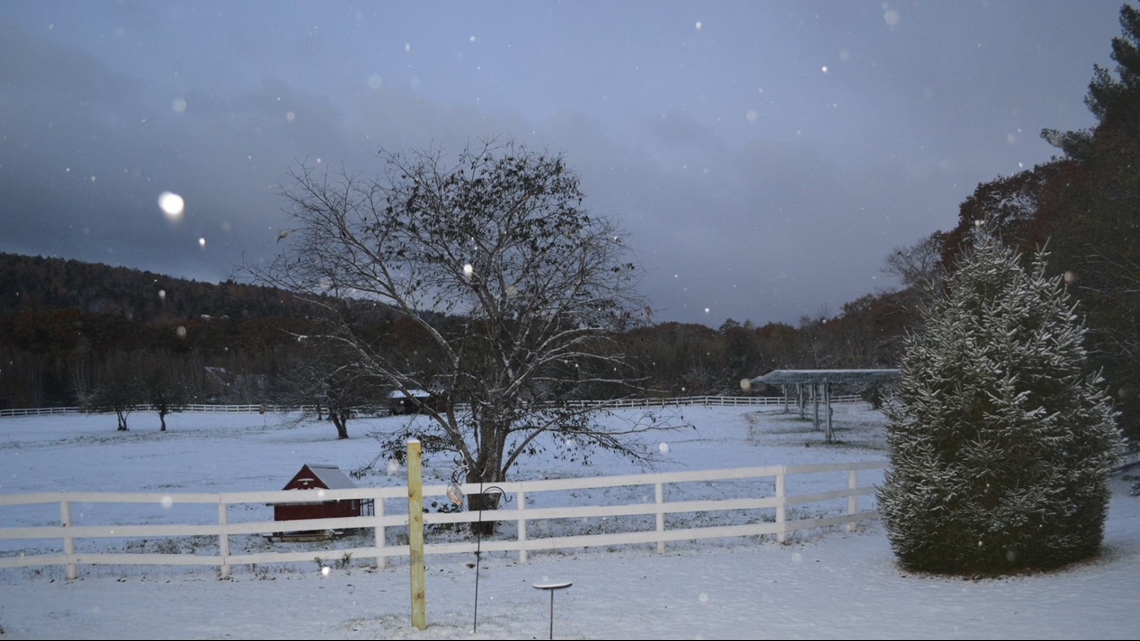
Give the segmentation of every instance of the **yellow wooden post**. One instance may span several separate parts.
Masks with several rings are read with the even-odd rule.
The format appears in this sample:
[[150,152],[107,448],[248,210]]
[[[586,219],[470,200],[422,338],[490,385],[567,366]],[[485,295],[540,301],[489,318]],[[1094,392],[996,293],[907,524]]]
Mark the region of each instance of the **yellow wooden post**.
[[421,454],[421,443],[414,438],[407,443],[408,497],[408,518],[410,558],[412,626],[423,631],[426,627],[426,612],[424,574],[424,556]]

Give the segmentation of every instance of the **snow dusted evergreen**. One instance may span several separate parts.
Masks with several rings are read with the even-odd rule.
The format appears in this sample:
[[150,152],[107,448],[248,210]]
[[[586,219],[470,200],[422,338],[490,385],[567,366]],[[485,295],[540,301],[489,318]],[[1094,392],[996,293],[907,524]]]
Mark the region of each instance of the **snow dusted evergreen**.
[[1121,436],[1100,377],[1085,371],[1084,329],[1059,278],[1046,277],[1044,255],[1036,255],[1029,273],[1019,266],[1019,257],[988,233],[979,233],[975,246],[962,259],[945,292],[926,309],[925,333],[910,337],[902,363],[898,403],[889,409],[888,441],[892,466],[877,496],[892,548],[907,567],[942,572],[1003,571],[1020,567],[1051,567],[1094,554],[1102,539],[1109,497],[1107,478]]

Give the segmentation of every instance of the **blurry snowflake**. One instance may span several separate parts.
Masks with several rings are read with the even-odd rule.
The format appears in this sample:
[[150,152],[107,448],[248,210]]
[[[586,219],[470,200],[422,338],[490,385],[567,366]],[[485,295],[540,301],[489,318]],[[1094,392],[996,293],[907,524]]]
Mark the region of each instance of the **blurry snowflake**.
[[169,191],[165,191],[160,194],[157,201],[160,208],[167,217],[172,220],[176,220],[180,218],[184,212],[185,208],[184,199],[179,195]]

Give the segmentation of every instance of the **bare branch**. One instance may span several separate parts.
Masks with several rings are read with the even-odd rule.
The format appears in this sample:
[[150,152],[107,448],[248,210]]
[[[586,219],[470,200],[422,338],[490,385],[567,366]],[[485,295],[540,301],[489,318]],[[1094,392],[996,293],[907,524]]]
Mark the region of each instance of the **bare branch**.
[[[634,289],[638,270],[628,258],[621,231],[610,221],[585,210],[578,178],[557,154],[531,152],[513,141],[493,141],[465,149],[450,163],[439,148],[398,153],[382,152],[386,169],[375,178],[303,166],[291,173],[283,192],[294,230],[279,240],[284,251],[265,268],[246,268],[260,281],[286,289],[313,303],[327,321],[321,340],[351,356],[346,365],[378,385],[409,394],[418,389],[433,391],[438,401],[425,407],[438,448],[457,452],[479,481],[501,481],[518,458],[544,442],[568,434],[639,459],[645,452],[626,444],[626,438],[663,426],[652,422],[626,430],[595,424],[597,413],[558,405],[589,384],[624,384],[625,358],[608,339],[616,330],[630,326],[647,306]],[[392,318],[392,333],[378,336],[367,330],[369,311]]]

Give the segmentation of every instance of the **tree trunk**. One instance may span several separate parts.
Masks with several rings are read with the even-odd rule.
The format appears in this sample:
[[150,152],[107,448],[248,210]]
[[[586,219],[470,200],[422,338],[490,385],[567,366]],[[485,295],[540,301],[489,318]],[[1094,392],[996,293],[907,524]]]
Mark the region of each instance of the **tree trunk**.
[[[481,467],[487,472],[481,475],[476,471],[469,472],[467,476],[467,483],[482,484],[484,490],[482,494],[475,492],[468,495],[468,509],[473,512],[495,510],[497,509],[502,495],[500,491],[487,492],[488,488],[492,487],[501,480],[497,465],[486,464]],[[471,523],[472,532],[481,536],[487,536],[495,533],[496,520],[484,520]]]
[[115,410],[118,424],[117,431],[128,431],[127,423],[125,414],[119,410]]
[[338,440],[349,438],[346,425],[348,418],[348,411],[344,410],[339,411],[329,410],[329,416],[337,430]]
[[159,416],[161,425],[160,432],[166,432],[167,428],[165,421],[166,412],[161,410],[158,412]]
[[[498,491],[480,494],[476,493],[469,494],[467,497],[469,511],[473,512],[497,510],[501,495]],[[490,520],[484,520],[471,523],[472,533],[482,536],[486,536],[494,534],[495,530],[496,521]]]

